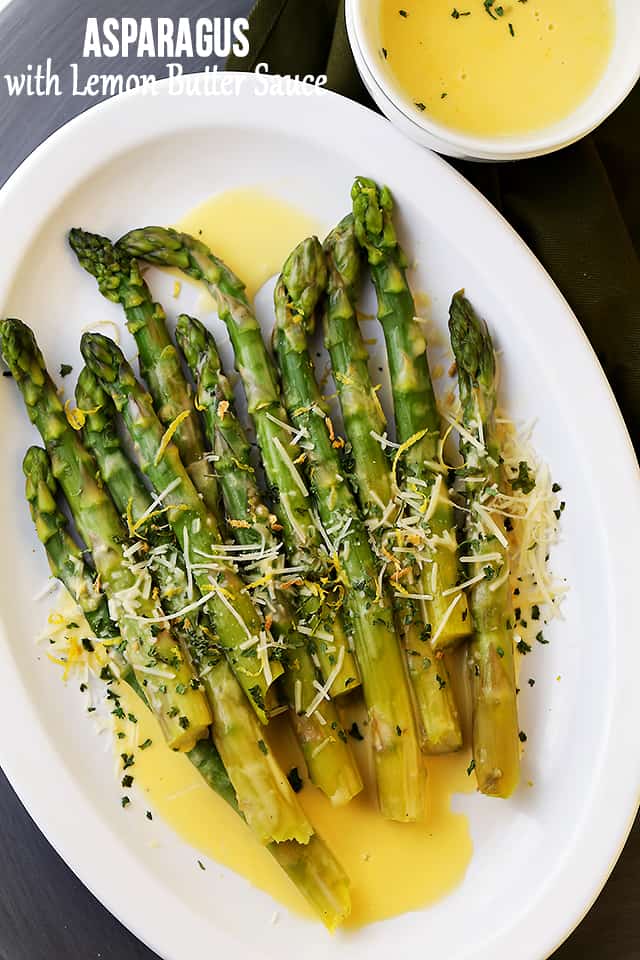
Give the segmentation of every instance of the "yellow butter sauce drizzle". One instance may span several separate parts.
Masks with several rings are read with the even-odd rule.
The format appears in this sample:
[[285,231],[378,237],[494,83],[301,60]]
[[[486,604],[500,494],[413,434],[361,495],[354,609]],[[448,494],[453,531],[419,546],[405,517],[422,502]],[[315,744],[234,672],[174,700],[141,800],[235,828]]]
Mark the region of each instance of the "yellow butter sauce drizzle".
[[413,110],[457,131],[480,136],[496,136],[532,132],[563,119],[590,95],[603,73],[613,47],[614,17],[611,0],[480,0],[380,0],[379,55]]
[[[382,820],[376,809],[374,784],[367,770],[365,743],[357,750],[367,783],[366,794],[342,808],[335,808],[307,781],[298,796],[317,831],[324,837],[348,873],[352,884],[352,916],[345,926],[354,928],[425,907],[451,892],[463,878],[473,851],[466,816],[451,810],[452,793],[472,791],[476,782],[465,773],[469,758],[463,755],[432,759],[429,763],[429,817],[424,824],[402,825]],[[136,763],[128,771],[135,776],[135,789],[125,815],[142,815],[146,807],[162,818],[180,837],[194,848],[194,858],[201,854],[230,868],[295,913],[317,920],[310,908],[267,851],[259,846],[243,822],[205,783],[186,758],[167,749],[155,719],[128,687],[122,683],[118,691],[124,711],[136,715],[135,732],[128,720],[118,726],[127,736],[115,744],[119,754],[134,734],[139,745],[150,739],[153,743],[143,750],[132,748]],[[281,760],[284,769],[303,768],[285,720],[271,723],[267,740]]]

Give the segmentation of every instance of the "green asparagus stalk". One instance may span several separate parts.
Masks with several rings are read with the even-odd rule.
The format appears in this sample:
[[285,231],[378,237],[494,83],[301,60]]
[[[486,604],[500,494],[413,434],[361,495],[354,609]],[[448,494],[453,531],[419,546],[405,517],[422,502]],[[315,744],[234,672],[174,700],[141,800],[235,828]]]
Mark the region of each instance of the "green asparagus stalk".
[[[27,496],[38,535],[45,547],[53,576],[61,580],[86,617],[98,639],[112,639],[117,632],[109,617],[106,597],[101,594],[80,550],[69,533],[65,516],[56,504],[57,486],[46,451],[33,446],[27,453],[24,463]],[[350,912],[349,881],[336,859],[320,837],[314,834],[305,846],[294,841],[269,844],[267,848],[329,929],[333,930]],[[203,738],[186,754],[210,788],[242,816],[234,788],[214,743]],[[130,666],[126,674],[121,674],[121,679],[128,683],[148,706],[146,698]],[[110,656],[116,655],[118,649],[110,645],[107,649]]]
[[[333,597],[327,587],[332,578],[332,571],[298,466],[305,454],[298,443],[281,402],[277,371],[266,349],[259,324],[246,296],[244,284],[199,240],[171,229],[148,227],[132,231],[119,241],[118,246],[130,255],[160,265],[177,267],[193,279],[205,284],[215,301],[220,318],[226,323],[247,398],[248,410],[253,420],[275,513],[282,530],[289,563],[305,567],[308,589],[301,592],[306,601],[300,602],[299,615],[315,636],[317,654],[325,680],[332,676],[331,693],[334,697],[355,689],[359,684],[358,672],[340,617],[335,614],[340,599]],[[336,647],[341,661],[341,670],[336,674],[329,647]]]
[[[359,291],[362,259],[355,235],[353,217],[349,214],[328,236],[324,245],[328,271],[327,295],[324,312],[325,345],[330,355],[347,437],[351,444],[358,497],[376,552],[389,574],[398,630],[403,638],[413,693],[420,722],[422,747],[425,752],[435,754],[458,750],[462,745],[462,736],[454,697],[444,659],[433,651],[427,635],[416,579],[418,572],[408,552],[407,544],[415,535],[411,529],[402,532],[396,525],[402,506],[390,463],[379,441],[386,431],[386,419],[371,380],[368,365],[368,355],[356,314],[356,304]],[[401,553],[393,553],[394,546],[400,548]]]
[[141,274],[138,263],[106,238],[75,228],[69,232],[69,243],[83,268],[96,278],[100,292],[110,301],[121,304],[125,312],[127,327],[135,339],[139,354],[140,372],[147,384],[156,405],[159,420],[167,428],[186,411],[190,414],[179,421],[174,436],[181,458],[195,486],[202,495],[208,509],[215,513],[219,507],[219,493],[214,472],[205,458],[205,443],[200,421],[194,410],[191,390],[182,372],[178,356],[167,329],[165,313],[160,304],[154,302],[150,291]]
[[[49,458],[45,450],[35,445],[27,449],[23,462],[23,472],[25,476],[25,494],[38,537],[45,547],[52,575],[61,582],[81,609],[96,637],[110,641],[120,640],[118,627],[110,618],[107,598],[101,591],[97,577],[84,560],[83,553],[69,532],[66,518],[57,505],[58,486],[53,475]],[[117,676],[125,679],[142,696],[132,668],[119,649],[118,645],[114,643],[108,653],[115,663]]]
[[472,685],[473,707],[473,752],[478,786],[483,793],[500,797],[509,797],[518,785],[520,757],[513,641],[513,626],[507,545],[500,516],[494,519],[491,514],[492,493],[503,484],[501,460],[495,422],[496,392],[497,388],[495,354],[486,324],[478,317],[469,301],[460,292],[454,295],[450,309],[449,330],[457,366],[462,418],[466,436],[461,436],[460,449],[465,462],[463,474],[467,479],[467,550],[476,558],[472,568],[475,575],[485,575],[470,589],[470,606],[474,632],[468,656]]
[[178,451],[171,439],[171,427],[166,433],[157,417],[150,397],[136,379],[132,369],[115,343],[101,334],[83,334],[81,349],[85,362],[111,396],[135,446],[138,463],[162,500],[167,519],[183,552],[187,566],[202,596],[196,603],[205,604],[216,625],[216,630],[234,672],[262,722],[266,722],[272,707],[272,683],[283,671],[282,665],[270,656],[274,644],[263,624],[262,620],[228,556],[214,515],[208,511],[182,464]]
[[294,581],[296,572],[283,572],[281,544],[271,526],[269,510],[262,500],[250,458],[250,444],[235,411],[232,387],[222,370],[214,339],[199,320],[182,314],[177,321],[176,337],[196,384],[196,402],[204,417],[208,441],[216,459],[215,464],[230,526],[238,544],[248,548],[249,556],[263,555],[250,565],[255,568],[254,597],[259,597],[273,622],[272,631],[287,647],[287,659],[282,680],[292,721],[312,782],[326,794],[335,806],[346,803],[362,790],[362,781],[333,701],[323,699],[310,716],[305,715],[318,696],[317,684],[319,679],[304,637],[295,629],[295,613],[282,585]]
[[[190,618],[174,627],[190,655],[208,699],[213,715],[212,737],[234,787],[238,804],[248,824],[261,843],[293,839],[307,843],[312,831],[286,778],[264,740],[259,723],[220,648],[212,625],[203,611],[195,611]],[[167,613],[175,615],[200,596],[196,589],[189,598],[188,579],[173,533],[163,524],[158,525],[152,515],[152,500],[140,475],[124,450],[117,431],[115,407],[92,372],[86,366],[79,375],[76,390],[78,408],[89,410],[84,427],[85,442],[95,456],[103,478],[120,513],[139,531],[142,563],[147,565],[159,590],[162,604]]]
[[367,254],[378,299],[378,315],[385,335],[394,403],[397,439],[400,444],[406,475],[406,487],[412,492],[425,540],[424,550],[430,562],[424,564],[421,580],[422,594],[433,598],[425,602],[433,646],[439,651],[453,646],[471,634],[466,597],[463,591],[454,590],[460,579],[453,506],[448,495],[446,469],[440,467],[438,452],[440,440],[440,421],[427,359],[427,345],[416,315],[416,309],[406,275],[407,259],[397,240],[392,218],[393,200],[387,187],[379,188],[373,181],[360,177],[355,181],[352,191],[356,237]]
[[194,676],[190,666],[168,628],[159,604],[146,594],[143,583],[131,570],[125,551],[127,544],[126,533],[111,499],[98,481],[95,462],[70,424],[31,330],[19,320],[9,319],[0,323],[0,339],[3,356],[23,396],[30,418],[41,434],[52,464],[52,471],[68,500],[81,537],[93,554],[100,580],[110,602],[110,608],[118,623],[126,657],[133,668],[139,683],[143,684],[153,670],[167,673],[167,683],[160,689],[149,690],[148,699],[170,747],[187,751],[208,732],[211,716],[204,694],[192,686]]
[[308,436],[308,472],[322,522],[333,534],[333,543],[345,589],[346,607],[352,621],[373,743],[380,808],[386,818],[401,821],[421,820],[424,812],[423,769],[403,657],[395,632],[392,606],[371,548],[365,526],[348,483],[341,472],[341,464],[326,422],[327,415],[314,373],[307,342],[307,331],[312,328],[317,304],[326,284],[326,265],[322,247],[315,237],[298,246],[288,259],[275,289],[275,310],[274,345],[282,374],[284,400],[292,422]]

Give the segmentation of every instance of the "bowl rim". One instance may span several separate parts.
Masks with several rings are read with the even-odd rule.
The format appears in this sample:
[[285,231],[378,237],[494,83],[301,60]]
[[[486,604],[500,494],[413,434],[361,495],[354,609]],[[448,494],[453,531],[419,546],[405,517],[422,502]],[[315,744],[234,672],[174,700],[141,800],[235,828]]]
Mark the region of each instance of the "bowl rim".
[[[365,85],[378,106],[392,123],[398,125],[398,121],[409,128],[406,133],[426,145],[456,157],[471,158],[483,160],[510,160],[531,158],[553,152],[576,142],[589,134],[610,116],[625,99],[640,79],[640,56],[634,64],[631,58],[627,58],[628,69],[617,83],[611,83],[613,90],[605,106],[592,114],[591,118],[578,124],[571,125],[571,120],[578,108],[552,126],[528,134],[491,137],[468,135],[413,113],[404,100],[387,80],[370,45],[366,40],[362,19],[365,8],[370,9],[371,0],[346,0],[345,10],[348,35],[357,68]],[[640,39],[640,16],[635,29]]]

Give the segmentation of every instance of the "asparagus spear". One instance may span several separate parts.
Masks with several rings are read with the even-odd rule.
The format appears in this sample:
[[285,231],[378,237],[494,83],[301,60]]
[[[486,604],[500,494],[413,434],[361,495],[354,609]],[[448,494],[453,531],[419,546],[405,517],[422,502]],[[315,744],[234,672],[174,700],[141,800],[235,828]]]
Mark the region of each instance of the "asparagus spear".
[[[198,677],[205,690],[213,715],[212,736],[235,790],[238,804],[250,827],[261,843],[294,839],[307,843],[312,829],[303,813],[286,778],[264,740],[259,723],[220,648],[212,625],[203,611],[194,611],[193,615],[175,628],[196,667]],[[164,609],[170,614],[177,614],[192,601],[200,598],[196,590],[189,598],[188,578],[172,533],[164,524],[158,526],[152,516],[152,499],[135,467],[124,451],[117,431],[115,406],[91,371],[85,367],[80,373],[76,389],[76,401],[81,409],[89,409],[84,428],[85,441],[96,458],[102,476],[120,513],[139,531],[142,563],[147,565],[159,590]]]
[[380,188],[371,180],[361,177],[355,180],[352,192],[355,229],[359,243],[367,253],[378,300],[378,315],[384,331],[393,393],[397,440],[401,444],[406,475],[406,485],[413,494],[425,541],[424,548],[430,562],[424,565],[421,579],[422,593],[434,599],[425,601],[433,645],[439,650],[453,646],[471,634],[466,597],[461,591],[450,594],[460,579],[453,508],[448,493],[446,477],[439,465],[440,420],[427,360],[427,345],[416,318],[416,309],[406,276],[407,259],[397,240],[392,218],[393,200],[387,187]]
[[102,335],[85,333],[82,338],[81,350],[86,363],[112,398],[134,444],[139,464],[162,500],[169,523],[184,554],[186,565],[202,595],[197,603],[206,605],[216,625],[216,630],[233,670],[261,721],[265,723],[272,706],[272,683],[283,672],[281,664],[269,655],[273,642],[234,567],[230,562],[214,515],[208,511],[184,468],[177,449],[171,439],[171,427],[165,432],[157,417],[150,397],[136,379],[131,367],[115,343]]
[[[324,312],[325,345],[330,355],[347,436],[351,445],[358,498],[377,554],[390,576],[397,625],[404,642],[411,683],[420,721],[422,748],[426,753],[445,753],[462,747],[462,736],[455,702],[445,662],[432,651],[417,597],[419,590],[415,583],[415,565],[410,562],[407,545],[416,536],[411,529],[402,532],[396,525],[402,507],[392,469],[379,441],[386,428],[385,416],[372,383],[368,366],[368,352],[361,333],[356,313],[362,259],[355,235],[353,217],[349,214],[328,236],[324,245],[328,270],[327,295]],[[399,547],[403,553],[393,553],[394,546]]]
[[[32,446],[24,459],[27,496],[38,535],[46,550],[52,574],[63,582],[99,638],[111,638],[116,631],[109,617],[106,597],[101,594],[80,550],[69,533],[65,516],[56,504],[57,486],[46,451]],[[314,834],[306,845],[291,841],[269,844],[267,848],[313,907],[329,929],[333,930],[350,913],[349,880],[322,838]],[[186,755],[210,787],[242,816],[233,786],[214,743],[203,738]],[[127,663],[128,671],[120,675],[147,704],[146,697]],[[106,648],[111,657],[117,655],[117,647],[110,646]]]
[[235,413],[232,387],[223,372],[213,337],[200,321],[182,314],[177,321],[176,338],[196,383],[196,402],[204,417],[208,441],[216,458],[215,463],[230,525],[238,543],[264,558],[252,564],[256,571],[254,595],[259,597],[272,618],[274,634],[287,646],[287,660],[282,680],[295,732],[300,743],[311,779],[336,805],[346,803],[362,790],[362,781],[352,756],[337,710],[331,700],[324,700],[309,717],[307,708],[316,700],[318,677],[304,637],[296,631],[294,611],[281,585],[284,581],[293,582],[296,578],[282,572],[281,544],[271,526],[269,510],[262,501],[251,462],[249,441]]
[[483,577],[470,588],[470,603],[474,632],[468,654],[473,696],[473,752],[478,786],[483,793],[501,797],[509,797],[518,784],[520,758],[507,541],[499,522],[491,517],[491,495],[502,483],[501,461],[495,422],[496,390],[496,366],[493,345],[486,325],[460,291],[454,295],[450,308],[449,331],[457,364],[462,420],[467,436],[461,436],[460,447],[465,462],[464,474],[468,479],[467,549],[476,559],[473,565],[474,573]]
[[165,314],[160,304],[154,302],[150,291],[141,274],[138,263],[106,238],[75,228],[69,232],[69,243],[83,268],[97,279],[99,291],[109,300],[121,304],[125,312],[128,329],[135,338],[139,354],[140,371],[152,394],[160,420],[166,428],[186,411],[191,415],[179,421],[173,437],[182,460],[194,484],[202,495],[208,508],[215,513],[219,506],[219,493],[215,476],[205,458],[205,443],[200,421],[194,411],[192,393],[182,371],[177,353],[168,333]]
[[[202,242],[172,229],[147,227],[129,232],[117,245],[131,255],[159,265],[178,267],[192,278],[205,284],[215,300],[220,317],[226,324],[235,353],[236,364],[245,388],[249,413],[253,419],[275,513],[282,528],[289,562],[294,566],[305,566],[308,589],[300,592],[304,600],[299,612],[305,618],[305,626],[313,632],[324,678],[333,677],[330,691],[333,697],[355,689],[359,684],[357,666],[351,653],[341,620],[335,613],[340,599],[333,598],[325,585],[331,581],[332,571],[298,466],[305,452],[292,440],[296,432],[292,429],[281,403],[277,371],[266,349],[258,321],[246,297],[244,285]],[[325,636],[331,636],[330,647],[336,647],[342,666],[336,675]]]
[[333,433],[314,373],[307,342],[307,331],[312,328],[316,306],[326,284],[326,265],[322,247],[315,237],[298,245],[290,256],[276,285],[274,343],[282,374],[284,399],[293,423],[308,436],[308,463],[310,480],[322,522],[334,533],[334,549],[345,588],[345,602],[354,627],[356,650],[361,671],[373,742],[380,807],[385,818],[401,821],[420,820],[424,809],[423,779],[424,775],[403,658],[395,633],[392,606],[368,540],[367,532],[348,483],[341,473],[341,464],[332,440]]
[[167,682],[161,686],[147,686],[148,700],[159,721],[168,743],[173,749],[188,750],[207,733],[211,716],[204,694],[192,687],[193,671],[166,625],[161,608],[146,592],[144,578],[133,575],[125,550],[127,545],[126,534],[113,503],[98,481],[95,462],[70,424],[31,330],[19,320],[7,319],[0,324],[0,340],[4,357],[23,396],[30,418],[41,434],[51,460],[53,473],[65,493],[81,536],[93,554],[100,579],[118,623],[126,656],[141,683],[160,670],[167,675]]
[[[49,458],[45,450],[37,446],[31,446],[26,452],[23,462],[23,472],[25,476],[25,494],[38,537],[45,547],[52,574],[63,583],[69,593],[81,608],[94,634],[100,639],[115,640],[120,636],[117,626],[110,618],[107,597],[101,592],[98,579],[85,562],[82,552],[70,534],[65,516],[58,508],[56,501],[58,486],[52,472]],[[125,679],[142,696],[142,690],[137,683],[133,669],[115,644],[108,652],[116,664],[117,675]]]

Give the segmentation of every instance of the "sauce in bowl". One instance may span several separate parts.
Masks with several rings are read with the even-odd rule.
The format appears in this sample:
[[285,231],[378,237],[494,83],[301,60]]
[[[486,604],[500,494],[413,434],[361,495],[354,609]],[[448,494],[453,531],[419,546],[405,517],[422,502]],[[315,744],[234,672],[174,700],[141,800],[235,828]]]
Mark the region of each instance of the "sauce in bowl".
[[567,116],[589,96],[604,73],[613,47],[614,15],[611,0],[431,0],[380,0],[380,52],[393,81],[414,111],[448,128],[476,136],[503,136],[532,132],[551,125]]

